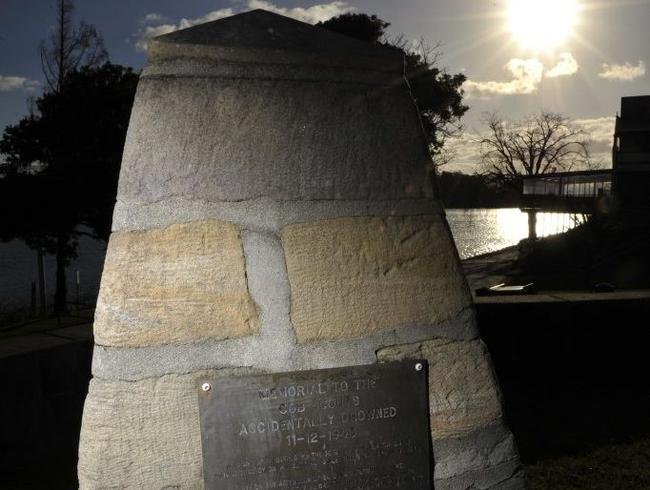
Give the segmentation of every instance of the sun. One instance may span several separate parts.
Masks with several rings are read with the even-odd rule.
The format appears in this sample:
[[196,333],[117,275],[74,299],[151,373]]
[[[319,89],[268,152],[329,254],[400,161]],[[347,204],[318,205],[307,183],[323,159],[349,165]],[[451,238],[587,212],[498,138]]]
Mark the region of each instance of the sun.
[[571,34],[578,18],[579,8],[578,0],[508,0],[507,16],[509,29],[521,48],[537,51],[549,50],[564,43]]

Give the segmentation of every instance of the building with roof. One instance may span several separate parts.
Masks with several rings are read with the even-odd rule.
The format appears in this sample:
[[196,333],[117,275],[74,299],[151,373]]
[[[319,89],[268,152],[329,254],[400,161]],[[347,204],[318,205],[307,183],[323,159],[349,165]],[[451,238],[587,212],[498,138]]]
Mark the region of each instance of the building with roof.
[[613,151],[613,191],[620,209],[626,211],[641,210],[650,208],[650,96],[622,97],[620,114],[616,118]]
[[650,95],[646,96],[623,97],[621,101],[621,112],[616,117],[612,155],[612,169],[549,173],[523,177],[521,207],[525,210],[580,212],[589,213],[616,209],[624,215],[645,216],[650,206]]

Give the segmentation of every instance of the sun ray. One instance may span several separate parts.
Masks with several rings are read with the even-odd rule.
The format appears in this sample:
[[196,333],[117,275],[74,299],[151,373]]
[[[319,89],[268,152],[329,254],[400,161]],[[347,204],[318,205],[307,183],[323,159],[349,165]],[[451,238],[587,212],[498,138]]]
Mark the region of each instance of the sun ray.
[[482,61],[478,68],[477,72],[479,73],[491,66],[495,66],[495,63],[499,63],[504,64],[503,59],[508,57],[502,55],[507,52],[512,51],[513,47],[513,42],[505,42],[498,48],[492,51],[489,56],[486,56]]
[[592,43],[586,38],[575,32],[571,37],[573,41],[577,42],[581,46],[586,49],[593,54],[599,57],[604,60],[608,59],[608,57],[605,53]]
[[481,46],[502,36],[503,36],[503,32],[491,30],[486,30],[477,34],[472,42],[468,43],[463,43],[461,47],[455,48],[451,45],[446,46],[446,51],[445,56],[448,58],[458,57],[468,52],[470,52]]

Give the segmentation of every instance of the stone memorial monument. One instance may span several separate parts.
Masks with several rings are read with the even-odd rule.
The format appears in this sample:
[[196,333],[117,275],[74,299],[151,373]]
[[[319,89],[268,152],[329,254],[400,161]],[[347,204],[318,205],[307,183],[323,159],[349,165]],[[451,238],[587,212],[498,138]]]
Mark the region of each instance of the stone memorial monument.
[[[426,455],[435,489],[519,489],[525,486],[513,437],[504,423],[499,391],[487,350],[478,335],[472,301],[443,212],[432,188],[431,163],[418,115],[403,75],[403,60],[399,52],[358,41],[259,9],[158,37],[149,43],[148,64],[141,75],[124,150],[117,201],[95,317],[93,375],[84,409],[78,468],[80,488],[204,489],[207,475],[231,454],[212,453],[214,438],[233,419],[238,431],[225,450],[238,454],[260,449],[263,439],[245,439],[276,430],[293,447],[300,441],[292,416],[313,393],[336,393],[336,397],[314,399],[319,408],[355,407],[355,412],[339,413],[341,425],[313,434],[319,450],[328,448],[323,439],[355,437],[353,420],[403,418],[392,430],[408,429],[402,410],[415,410],[413,424],[421,424],[416,405],[424,400],[426,448],[391,442],[401,454]],[[264,401],[291,397],[291,405],[278,405],[284,419],[243,419],[245,411]],[[232,488],[362,488],[353,483],[330,483],[326,473],[321,483],[236,484]],[[289,452],[271,461],[241,464],[236,477],[271,470],[297,456]],[[377,405],[364,406],[349,390],[373,389]],[[241,386],[255,386],[252,396],[235,405]],[[371,479],[383,468],[366,465],[358,474]],[[329,464],[334,456],[318,453]]]

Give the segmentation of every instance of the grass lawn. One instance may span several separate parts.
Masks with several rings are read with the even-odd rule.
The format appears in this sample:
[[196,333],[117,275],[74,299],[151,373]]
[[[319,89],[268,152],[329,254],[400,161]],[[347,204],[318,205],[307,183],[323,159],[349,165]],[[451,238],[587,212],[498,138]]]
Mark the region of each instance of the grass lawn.
[[650,489],[650,437],[632,442],[620,443],[600,446],[580,455],[559,457],[552,459],[544,460],[526,467],[530,490],[554,489],[569,490],[587,489],[591,490],[636,489]]

